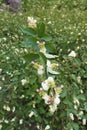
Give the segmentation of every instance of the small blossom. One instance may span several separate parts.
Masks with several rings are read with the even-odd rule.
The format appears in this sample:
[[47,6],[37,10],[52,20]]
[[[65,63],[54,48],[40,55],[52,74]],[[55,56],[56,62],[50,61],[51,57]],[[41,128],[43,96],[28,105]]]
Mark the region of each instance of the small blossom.
[[0,75],[2,71],[2,70],[0,67]]
[[48,79],[46,79],[46,80],[42,82],[42,87],[46,92],[49,88],[53,88],[55,85],[55,83],[53,77],[48,77]]
[[62,90],[64,87],[64,85],[59,86],[61,87]]
[[56,55],[54,55],[46,53],[44,55],[47,57],[45,58],[52,59],[59,57]]
[[19,124],[23,124],[23,119],[20,119]]
[[40,52],[41,52],[45,54],[46,53],[45,42],[41,42],[37,41],[38,46],[39,44]]
[[57,105],[61,102],[60,101],[59,95],[56,95],[54,99],[54,104],[58,104]]
[[34,114],[34,112],[32,110],[31,113],[29,115],[30,119]]
[[14,118],[16,117],[12,118],[11,122],[14,122],[16,118]]
[[7,125],[9,122],[8,120],[4,120],[4,121]]
[[26,96],[22,95],[21,95],[20,99],[24,98]]
[[70,113],[69,115],[71,120],[74,120],[74,116],[73,113]]
[[49,106],[50,109],[49,110],[52,115],[57,109],[57,105],[55,104],[53,104]]
[[78,99],[76,98],[74,98],[74,103],[78,105],[79,107],[79,103],[80,104]]
[[68,56],[72,57],[76,57],[76,55],[75,51],[71,51]]
[[27,80],[26,79],[22,79],[21,82],[23,86],[27,83]]
[[74,107],[77,111],[78,107],[77,104],[76,106],[75,104]]
[[48,124],[45,128],[45,130],[49,130],[50,128],[50,126]]
[[2,80],[5,81],[5,77],[2,77]]
[[81,81],[81,77],[79,75],[77,78],[78,83],[82,82]]
[[27,20],[29,27],[35,28],[36,27],[36,23],[37,21],[32,17],[28,17]]
[[9,113],[10,110],[10,107],[8,105],[6,109]]
[[82,121],[82,124],[85,125],[86,125],[86,121],[85,117]]
[[53,63],[52,65],[51,63],[48,59],[47,61],[47,71],[52,74],[58,74],[58,72],[54,70],[57,68],[58,64]]
[[42,82],[42,86],[43,90],[47,91],[49,88],[47,80],[46,80]]
[[50,97],[50,96],[46,94],[45,94],[41,97],[45,100],[45,104],[50,104],[50,100],[51,102]]
[[2,129],[2,125],[0,123],[0,130]]
[[44,68],[41,64],[38,69],[38,74],[41,75],[44,73]]
[[40,126],[39,125],[35,126],[38,128],[36,129],[40,129]]
[[85,112],[81,111],[79,112],[79,116],[83,115],[84,113]]
[[84,93],[83,90],[80,90],[80,93],[83,94]]

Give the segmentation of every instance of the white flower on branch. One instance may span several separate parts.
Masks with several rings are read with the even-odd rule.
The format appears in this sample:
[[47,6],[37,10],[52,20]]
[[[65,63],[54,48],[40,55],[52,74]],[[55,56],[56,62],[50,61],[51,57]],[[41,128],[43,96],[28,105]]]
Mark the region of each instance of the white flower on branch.
[[54,104],[58,105],[60,102],[60,100],[59,95],[56,95],[54,99]]
[[56,71],[55,70],[58,66],[58,64],[53,63],[52,65],[51,63],[48,59],[47,61],[47,71],[52,74],[60,74]]

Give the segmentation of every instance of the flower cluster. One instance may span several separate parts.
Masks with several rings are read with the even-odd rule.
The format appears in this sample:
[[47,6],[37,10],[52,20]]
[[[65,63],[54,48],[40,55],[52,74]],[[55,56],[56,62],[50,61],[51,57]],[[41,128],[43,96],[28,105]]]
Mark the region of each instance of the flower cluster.
[[49,110],[51,114],[52,112],[52,114],[57,110],[57,106],[60,102],[60,94],[62,90],[62,88],[60,87],[56,87],[55,82],[53,78],[54,77],[48,77],[46,80],[41,83],[41,87],[42,86],[39,91],[42,98],[43,100],[44,98],[45,104],[48,104],[49,106]]
[[32,17],[28,17],[27,20],[29,27],[34,28],[36,27],[36,20]]
[[47,60],[46,61],[46,65],[45,63],[47,74],[48,74],[46,78],[44,79],[43,73],[45,76],[45,69],[43,64],[36,63],[35,61],[32,61],[33,66],[37,71],[38,75],[41,75],[43,79],[43,81],[41,81],[41,87],[35,91],[40,94],[40,95],[44,101],[46,105],[47,104],[49,107],[50,114],[51,113],[53,114],[57,109],[57,107],[60,102],[60,94],[62,90],[63,87],[59,86],[61,87],[57,87],[55,81],[53,77],[53,75],[55,75],[59,74],[57,70],[59,65],[60,64],[53,62],[53,64],[51,60],[50,62],[50,59],[54,59],[57,58],[57,55],[53,55],[48,53],[47,52],[45,45],[47,43],[40,41],[42,42],[37,41],[37,43],[40,49],[40,52],[43,53]]

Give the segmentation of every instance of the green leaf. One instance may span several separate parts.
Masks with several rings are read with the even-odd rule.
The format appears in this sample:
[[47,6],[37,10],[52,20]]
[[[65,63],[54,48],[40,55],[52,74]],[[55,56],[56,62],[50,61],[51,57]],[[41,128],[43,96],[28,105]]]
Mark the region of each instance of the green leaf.
[[29,62],[33,61],[39,58],[39,55],[37,54],[32,53],[24,55],[24,58]]
[[79,130],[79,125],[76,123],[72,123],[72,125],[74,129],[75,130]]
[[87,112],[87,103],[85,103],[84,106],[85,111]]
[[29,37],[31,38],[26,38],[22,43],[22,47],[26,47],[27,48],[32,47],[37,49],[38,51],[39,49],[37,42],[36,44],[37,40],[37,39],[33,37]]
[[34,36],[33,37],[37,36],[37,35],[36,31],[32,28],[26,28],[22,29],[22,31],[25,35],[26,34],[30,36]]
[[39,52],[39,57],[40,55],[41,60],[43,60],[46,65],[46,63],[47,59],[43,53]]
[[53,38],[49,35],[46,35],[40,39],[43,40],[47,42],[51,41],[52,39]]
[[37,26],[38,35],[40,38],[44,36],[45,34],[45,24],[43,23],[39,23]]
[[85,96],[80,94],[81,95],[77,96],[77,98],[83,101],[87,100],[86,99],[86,97]]
[[65,91],[61,91],[63,92],[59,95],[63,98],[67,96],[67,92]]
[[35,76],[31,76],[29,79],[29,83],[32,84],[34,84],[36,81],[36,77]]
[[47,50],[49,53],[52,53],[56,52],[56,49],[54,44],[50,43],[46,43],[45,45]]

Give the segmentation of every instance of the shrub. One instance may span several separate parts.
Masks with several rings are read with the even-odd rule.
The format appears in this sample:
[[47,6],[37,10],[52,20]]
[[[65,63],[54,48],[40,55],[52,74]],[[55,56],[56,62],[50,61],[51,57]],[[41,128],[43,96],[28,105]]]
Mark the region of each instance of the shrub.
[[[27,8],[31,13],[31,15],[35,15],[38,22],[38,26],[37,29],[33,29],[26,25],[26,20],[28,15],[27,13],[21,14],[23,15],[17,14],[10,14],[7,12],[0,12],[1,17],[0,22],[1,26],[0,27],[0,37],[1,35],[0,42],[0,102],[1,100],[0,107],[0,127],[2,127],[2,130],[22,130],[35,129],[34,126],[41,130],[47,129],[54,130],[80,130],[86,130],[87,112],[87,93],[86,89],[87,79],[87,45],[86,30],[87,32],[86,16],[86,12],[82,11],[81,8],[75,8],[72,10],[69,8],[66,10],[65,4],[60,10],[59,7],[52,8],[57,1],[49,2],[49,6],[45,6],[46,12],[40,9],[44,6],[43,2],[36,1],[38,6],[37,11],[34,7],[36,6],[31,2],[33,8]],[[48,53],[52,55],[57,55],[56,59],[51,59],[51,62],[59,64],[57,69],[58,75],[51,75],[55,80],[56,87],[59,88],[62,84],[64,87],[60,94],[60,98],[61,102],[58,104],[57,109],[52,115],[49,110],[49,105],[47,105],[42,97],[38,92],[41,86],[42,79],[46,80],[46,72],[45,75],[45,79],[38,75],[37,70],[38,68],[31,64],[31,61],[46,66],[47,59],[40,51],[37,41],[42,42],[46,42],[45,46]],[[44,24],[40,24],[42,20],[46,25],[46,29]],[[5,14],[3,19],[3,13]],[[39,37],[38,34],[38,29],[39,31]],[[62,1],[63,3],[67,1]],[[48,77],[50,74],[48,72]],[[40,7],[40,3],[42,6]],[[51,12],[49,16],[49,12]],[[41,73],[44,71],[40,71]]]

